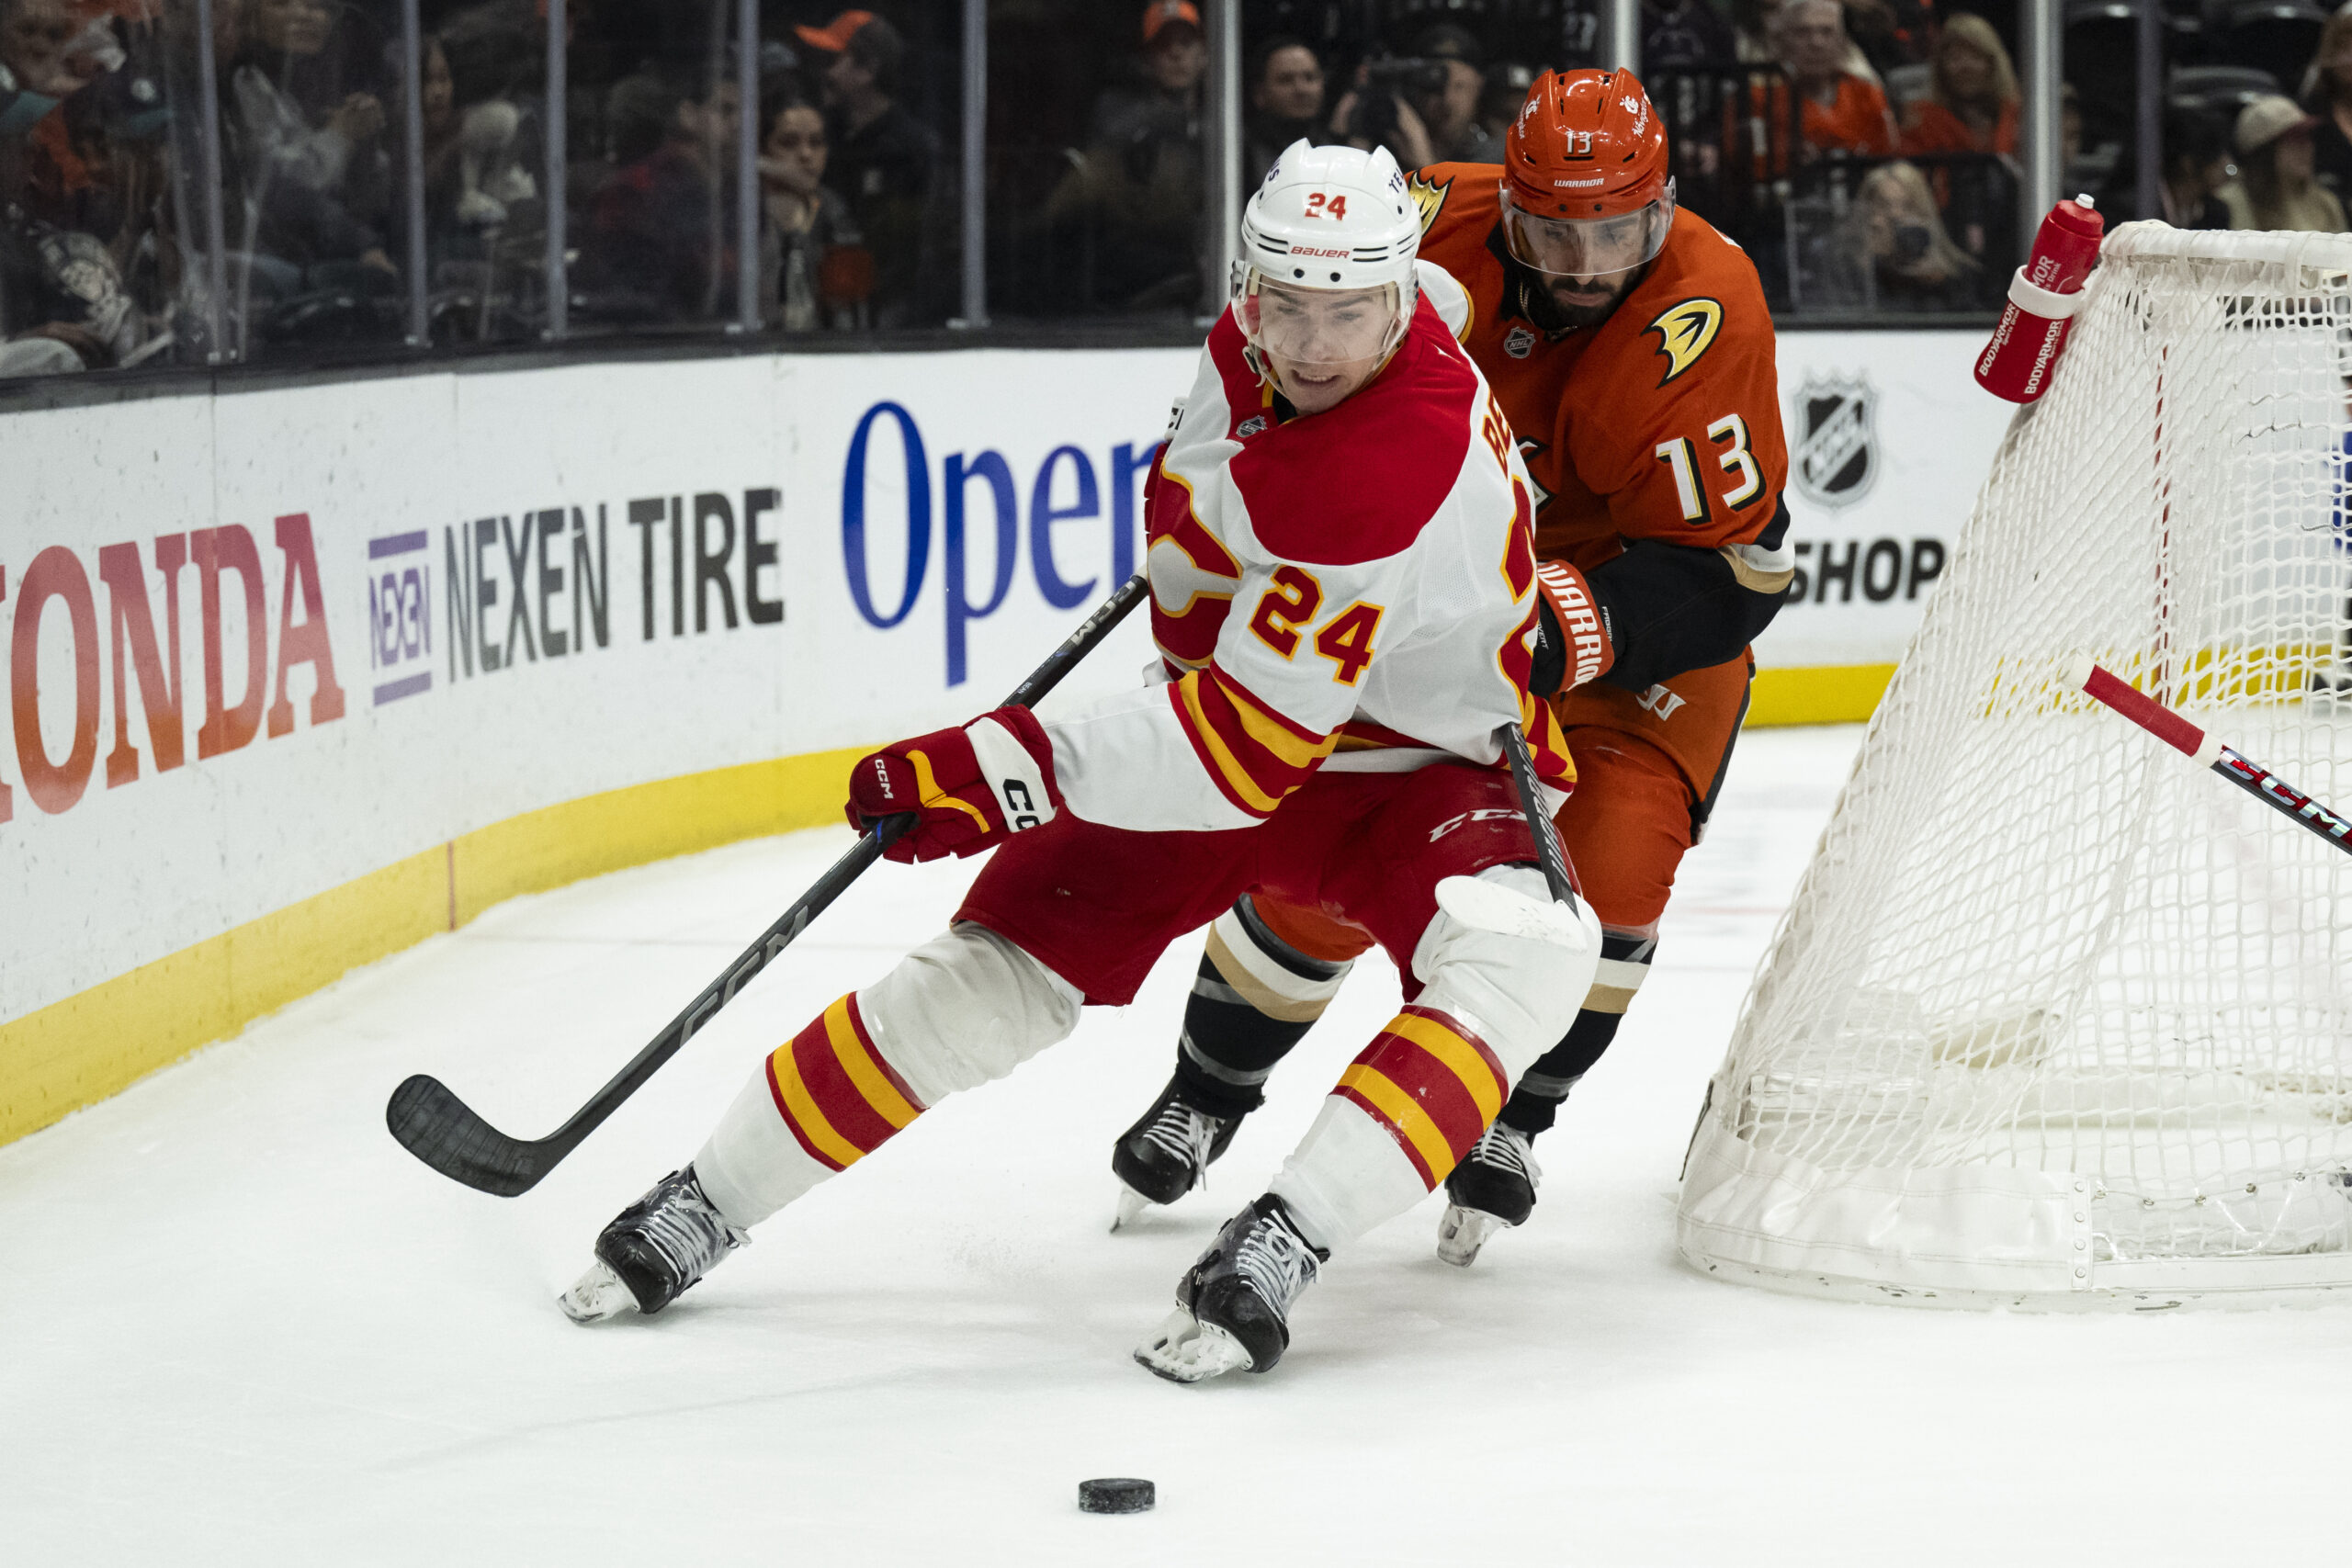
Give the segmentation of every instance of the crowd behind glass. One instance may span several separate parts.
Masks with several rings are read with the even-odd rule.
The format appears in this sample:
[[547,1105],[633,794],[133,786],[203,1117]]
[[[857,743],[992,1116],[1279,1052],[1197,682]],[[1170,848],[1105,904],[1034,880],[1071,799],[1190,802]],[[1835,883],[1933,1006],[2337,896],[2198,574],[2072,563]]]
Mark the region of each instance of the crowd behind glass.
[[[0,0],[0,377],[238,362],[300,364],[631,333],[868,333],[948,326],[963,307],[961,5],[876,0],[870,11],[761,0],[748,31],[741,0]],[[2017,0],[1643,0],[1640,72],[1668,123],[1680,201],[1746,246],[1783,322],[1990,311],[2019,256]],[[983,251],[989,317],[997,326],[1182,332],[1216,296],[1206,263],[1208,42],[1192,0],[993,0],[989,8]],[[1595,62],[1598,18],[1566,0],[1242,0],[1243,190],[1291,140],[1387,144],[1405,165],[1490,161],[1537,71]],[[2352,5],[2332,17],[2309,0],[2163,0],[2166,103],[2156,213],[2177,226],[2342,230],[2352,166]],[[2064,189],[2093,191],[2111,220],[2135,216],[2133,0],[2069,0],[2064,15]],[[738,134],[754,114],[749,182]]]

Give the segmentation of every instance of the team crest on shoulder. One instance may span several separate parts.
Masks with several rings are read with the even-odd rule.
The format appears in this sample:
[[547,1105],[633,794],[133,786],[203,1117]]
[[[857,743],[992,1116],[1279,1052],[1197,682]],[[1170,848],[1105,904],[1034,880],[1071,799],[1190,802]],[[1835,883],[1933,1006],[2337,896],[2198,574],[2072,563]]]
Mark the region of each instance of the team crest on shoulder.
[[1514,324],[1505,335],[1502,345],[1505,353],[1514,359],[1524,359],[1529,356],[1535,343],[1535,334],[1524,324]]
[[1701,297],[1679,302],[1659,314],[1645,330],[1658,333],[1660,340],[1657,352],[1668,359],[1668,367],[1658,385],[1663,386],[1683,374],[1704,355],[1720,332],[1724,317],[1723,306],[1715,299]]
[[1425,235],[1440,212],[1448,196],[1451,181],[1435,185],[1426,180],[1417,171],[1408,178],[1406,191],[1419,209],[1421,232]]

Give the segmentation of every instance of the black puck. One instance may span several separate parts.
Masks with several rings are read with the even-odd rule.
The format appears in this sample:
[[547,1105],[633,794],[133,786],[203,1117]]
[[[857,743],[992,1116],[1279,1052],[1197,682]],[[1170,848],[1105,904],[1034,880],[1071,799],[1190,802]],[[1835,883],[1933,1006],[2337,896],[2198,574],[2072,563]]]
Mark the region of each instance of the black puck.
[[1152,1481],[1137,1478],[1098,1478],[1080,1482],[1079,1505],[1081,1511],[1095,1514],[1128,1514],[1150,1510],[1156,1505],[1156,1489]]

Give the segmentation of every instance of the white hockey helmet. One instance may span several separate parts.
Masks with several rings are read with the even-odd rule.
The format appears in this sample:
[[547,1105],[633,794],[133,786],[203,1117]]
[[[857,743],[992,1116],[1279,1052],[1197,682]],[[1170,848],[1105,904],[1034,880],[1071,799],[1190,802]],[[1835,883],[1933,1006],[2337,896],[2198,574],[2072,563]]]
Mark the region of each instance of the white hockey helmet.
[[1383,147],[1368,152],[1346,146],[1314,147],[1302,138],[1282,152],[1245,207],[1240,224],[1242,257],[1237,265],[1235,311],[1247,338],[1259,351],[1303,363],[1338,363],[1385,356],[1400,342],[1419,299],[1415,267],[1420,229],[1419,213],[1393,155]]

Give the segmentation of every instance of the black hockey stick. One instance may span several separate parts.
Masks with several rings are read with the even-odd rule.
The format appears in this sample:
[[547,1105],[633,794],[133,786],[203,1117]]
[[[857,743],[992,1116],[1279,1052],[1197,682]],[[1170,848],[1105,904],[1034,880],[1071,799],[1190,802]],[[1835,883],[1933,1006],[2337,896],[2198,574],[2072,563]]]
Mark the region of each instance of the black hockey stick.
[[1551,817],[1544,808],[1542,794],[1525,736],[1520,725],[1514,722],[1498,728],[1496,734],[1508,759],[1521,798],[1522,807],[1536,843],[1539,862],[1554,899],[1574,910],[1579,908],[1576,881]]
[[[386,1119],[391,1134],[422,1161],[443,1175],[488,1193],[511,1197],[530,1190],[623,1103],[873,863],[913,823],[912,814],[886,819],[864,836],[582,1108],[552,1134],[535,1141],[513,1138],[492,1127],[431,1075],[413,1075],[399,1086],[389,1101]],[[1044,697],[1145,598],[1147,579],[1139,573],[1126,581],[1012,692],[1003,705],[1032,706]]]

